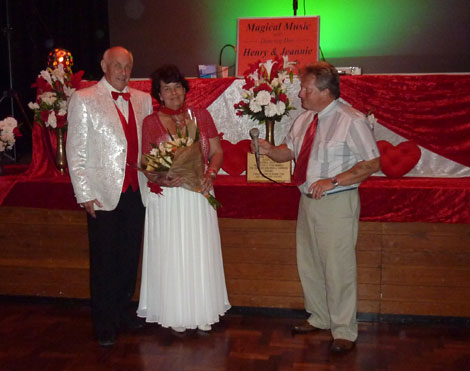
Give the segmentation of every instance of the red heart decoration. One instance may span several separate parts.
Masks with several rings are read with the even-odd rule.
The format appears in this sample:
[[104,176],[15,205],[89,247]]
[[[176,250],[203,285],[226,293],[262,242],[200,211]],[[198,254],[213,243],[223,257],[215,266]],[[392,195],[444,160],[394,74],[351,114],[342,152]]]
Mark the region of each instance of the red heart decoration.
[[421,156],[421,151],[417,144],[410,141],[406,141],[394,146],[386,140],[377,141],[378,148],[381,155],[381,160],[382,172],[387,176],[391,178],[398,178],[403,176],[413,169],[418,162]]
[[247,162],[247,158],[246,153],[250,152],[250,140],[243,140],[235,144],[233,144],[226,140],[221,140],[221,143],[224,154],[224,159],[222,169],[230,175],[235,176],[241,175],[246,170]]

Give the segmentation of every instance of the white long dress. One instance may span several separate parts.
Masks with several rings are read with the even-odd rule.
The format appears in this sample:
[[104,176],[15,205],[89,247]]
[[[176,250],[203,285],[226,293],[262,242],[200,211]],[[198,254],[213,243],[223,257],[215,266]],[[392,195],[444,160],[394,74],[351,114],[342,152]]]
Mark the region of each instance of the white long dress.
[[165,327],[181,327],[192,329],[202,325],[214,324],[230,307],[226,290],[217,215],[205,197],[200,194],[179,187],[175,188],[163,188],[163,195],[150,192],[146,212],[142,274],[140,300],[137,314],[148,322],[156,322]]

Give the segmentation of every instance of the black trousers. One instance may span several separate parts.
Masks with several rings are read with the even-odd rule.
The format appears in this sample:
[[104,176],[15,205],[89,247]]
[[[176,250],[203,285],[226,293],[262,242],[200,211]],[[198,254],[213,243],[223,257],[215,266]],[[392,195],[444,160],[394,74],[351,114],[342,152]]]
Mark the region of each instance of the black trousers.
[[96,211],[96,219],[87,214],[90,255],[90,280],[92,316],[95,332],[98,337],[106,331],[117,331],[121,321],[130,314],[131,301],[135,290],[137,273],[140,257],[145,211],[141,198],[140,191],[133,192],[130,186],[127,191],[121,195],[117,208],[111,211]]

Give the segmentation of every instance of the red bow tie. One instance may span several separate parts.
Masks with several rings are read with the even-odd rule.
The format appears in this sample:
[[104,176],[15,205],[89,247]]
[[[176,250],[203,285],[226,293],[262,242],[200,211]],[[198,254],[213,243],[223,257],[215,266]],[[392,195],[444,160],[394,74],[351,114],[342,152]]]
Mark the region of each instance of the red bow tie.
[[130,97],[130,93],[129,92],[123,93],[125,92],[118,92],[112,91],[112,96],[114,100],[117,100],[119,96],[123,96],[122,97],[125,101],[129,101]]

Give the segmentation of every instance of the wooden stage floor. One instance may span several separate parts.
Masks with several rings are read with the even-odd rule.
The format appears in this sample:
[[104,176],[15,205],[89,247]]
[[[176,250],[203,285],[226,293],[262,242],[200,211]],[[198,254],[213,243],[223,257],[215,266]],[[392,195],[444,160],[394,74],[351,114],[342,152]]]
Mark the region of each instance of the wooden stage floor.
[[420,370],[465,370],[470,363],[470,327],[459,324],[452,325],[436,324],[402,324],[361,322],[359,340],[354,350],[346,355],[334,355],[329,352],[331,338],[329,332],[292,336],[290,329],[293,324],[302,323],[302,319],[277,316],[228,314],[208,334],[197,331],[188,332],[181,336],[175,335],[169,330],[153,324],[138,332],[122,333],[114,347],[102,348],[92,338],[90,311],[87,302],[47,300],[28,302],[22,300],[2,298],[0,302],[0,371],[25,370],[244,370]]

